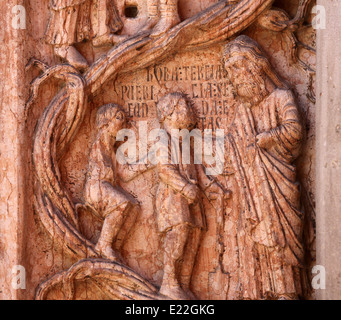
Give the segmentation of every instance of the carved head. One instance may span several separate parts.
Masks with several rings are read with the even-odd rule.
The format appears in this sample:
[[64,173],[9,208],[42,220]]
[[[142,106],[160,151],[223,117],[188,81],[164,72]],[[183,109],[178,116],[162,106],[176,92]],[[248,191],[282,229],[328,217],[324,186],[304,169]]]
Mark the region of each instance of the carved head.
[[118,105],[114,104],[108,104],[99,108],[98,112],[97,110],[96,123],[97,129],[100,131],[106,131],[111,137],[115,138],[119,130],[124,129],[126,122],[126,116],[124,111],[122,107]]
[[164,125],[165,129],[168,131],[172,129],[185,129],[192,130],[195,126],[197,122],[197,119],[192,105],[185,94],[177,92],[175,93],[171,93],[161,98],[158,103],[157,106],[158,115],[160,123]]
[[227,44],[224,49],[224,62],[225,68],[239,96],[246,98],[252,98],[266,94],[267,90],[266,83],[272,82],[275,87],[286,88],[286,86],[273,69],[269,61],[257,42],[246,36],[242,35]]

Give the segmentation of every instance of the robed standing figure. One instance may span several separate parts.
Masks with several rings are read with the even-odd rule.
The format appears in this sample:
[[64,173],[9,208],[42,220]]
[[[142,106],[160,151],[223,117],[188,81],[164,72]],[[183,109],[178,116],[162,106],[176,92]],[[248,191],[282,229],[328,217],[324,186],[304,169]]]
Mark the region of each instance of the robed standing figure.
[[231,109],[233,121],[226,126],[226,162],[225,172],[229,187],[233,192],[229,212],[225,220],[223,265],[225,270],[229,275],[229,284],[228,299],[298,299],[300,292],[300,270],[303,266],[302,226],[303,222],[303,214],[300,210],[300,191],[293,162],[299,154],[302,140],[302,127],[296,102],[293,93],[277,75],[257,43],[246,36],[240,36],[226,45],[224,53],[224,63],[236,93],[236,105]]

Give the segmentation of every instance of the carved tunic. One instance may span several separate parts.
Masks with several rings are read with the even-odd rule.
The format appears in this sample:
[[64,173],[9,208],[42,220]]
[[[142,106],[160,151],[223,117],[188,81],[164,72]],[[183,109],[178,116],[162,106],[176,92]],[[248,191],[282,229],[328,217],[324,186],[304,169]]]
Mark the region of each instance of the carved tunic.
[[50,18],[45,35],[47,43],[54,45],[70,45],[95,38],[107,33],[114,33],[122,29],[123,25],[115,7],[114,1],[104,0],[52,0],[50,6]]
[[115,155],[113,151],[110,157],[102,148],[101,144],[98,140],[93,146],[90,157],[88,172],[87,177],[84,194],[85,205],[98,217],[103,218],[110,214],[119,207],[125,206],[129,203],[136,204],[136,200],[130,195],[124,191],[121,187],[117,185],[116,179],[117,175]]
[[[296,168],[291,163],[297,156],[301,145],[302,131],[298,112],[294,98],[290,90],[277,89],[258,105],[249,107],[241,103],[235,111],[235,121],[228,130],[227,148],[235,173],[231,177],[233,188],[233,209],[227,218],[225,232],[225,242],[224,265],[225,271],[231,274],[230,293],[231,297],[243,299],[262,299],[269,295],[295,294],[300,290],[295,285],[299,276],[297,267],[301,267],[303,259],[302,234],[303,215],[300,211],[300,194],[296,176]],[[274,143],[268,151],[258,147],[255,143],[256,136],[263,132],[271,132]]]
[[[157,219],[159,232],[165,232],[173,227],[183,224],[188,224],[189,226],[202,228],[204,225],[204,220],[201,203],[197,203],[192,205],[188,205],[188,200],[182,193],[183,189],[189,184],[199,185],[199,179],[195,164],[182,164],[182,155],[181,150],[178,154],[178,164],[158,164],[158,173],[160,181],[156,198],[156,207],[158,214]],[[171,150],[169,147],[168,152],[169,158],[170,160]]]

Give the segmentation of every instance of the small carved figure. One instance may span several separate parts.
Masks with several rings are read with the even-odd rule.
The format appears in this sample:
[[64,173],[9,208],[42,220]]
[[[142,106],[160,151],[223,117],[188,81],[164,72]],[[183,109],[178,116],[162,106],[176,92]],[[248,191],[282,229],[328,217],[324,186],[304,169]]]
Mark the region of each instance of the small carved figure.
[[[116,261],[120,260],[119,254],[115,252],[112,248],[113,243],[124,223],[133,212],[134,207],[138,206],[138,202],[129,194],[120,187],[117,183],[118,178],[117,173],[118,171],[114,149],[117,132],[125,127],[126,117],[124,112],[119,105],[110,104],[102,107],[98,110],[96,122],[98,133],[90,153],[89,164],[84,193],[85,207],[104,221],[100,236],[96,246],[97,251],[107,258]],[[134,176],[148,170],[147,165],[142,165],[142,170],[138,171],[134,171]],[[133,175],[129,172],[129,178],[131,179]]]
[[224,269],[230,274],[228,299],[298,299],[300,284],[300,270],[303,266],[304,253],[302,239],[303,214],[300,210],[300,193],[296,175],[296,167],[292,164],[299,154],[302,141],[302,127],[296,102],[293,94],[275,72],[257,43],[246,36],[240,36],[226,46],[224,54],[225,67],[240,100],[234,111],[234,121],[226,130],[228,156],[233,169],[229,177],[235,187],[233,191],[233,211],[226,217],[231,233],[225,235],[225,246],[229,249],[224,252]]
[[[196,256],[200,243],[201,231],[205,226],[205,218],[202,208],[199,186],[213,200],[212,194],[222,193],[221,187],[213,180],[207,177],[202,166],[194,164],[193,149],[191,145],[191,159],[190,164],[184,164],[182,158],[182,151],[185,143],[180,143],[180,150],[174,151],[178,154],[176,163],[169,163],[172,154],[172,148],[178,148],[174,146],[166,146],[163,155],[167,155],[167,159],[159,159],[158,168],[158,173],[160,181],[158,189],[156,202],[158,227],[159,231],[164,235],[164,273],[160,293],[173,299],[196,299],[190,289],[190,282]],[[159,120],[166,132],[171,135],[172,130],[179,130],[186,129],[190,131],[195,127],[197,120],[191,105],[182,93],[171,93],[162,98],[157,105]]]
[[180,18],[178,12],[178,0],[147,0],[148,15],[148,19],[144,27],[143,26],[143,31],[153,29],[151,36],[156,37],[161,35],[165,33],[174,26],[180,22]]
[[89,66],[86,60],[74,46],[76,44],[86,40],[91,40],[94,46],[113,45],[125,39],[127,37],[115,34],[122,29],[123,25],[121,20],[118,14],[113,1],[105,0],[51,0],[50,7],[50,17],[45,36],[47,42],[53,46],[55,54],[69,63],[78,69],[83,70]]

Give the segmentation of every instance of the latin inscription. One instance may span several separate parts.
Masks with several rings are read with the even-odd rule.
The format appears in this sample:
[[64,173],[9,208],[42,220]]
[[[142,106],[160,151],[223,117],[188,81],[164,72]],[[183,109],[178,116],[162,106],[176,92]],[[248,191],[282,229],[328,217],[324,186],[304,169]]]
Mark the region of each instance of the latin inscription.
[[128,116],[136,121],[156,118],[156,104],[161,96],[166,93],[173,91],[180,91],[187,94],[194,105],[200,120],[199,127],[202,129],[211,129],[214,131],[221,128],[222,120],[228,117],[231,104],[232,89],[226,73],[221,62],[216,64],[194,65],[158,65],[145,69],[142,76],[138,81],[134,81],[130,84],[127,82],[118,86],[118,91],[121,101],[124,101],[125,106]]

